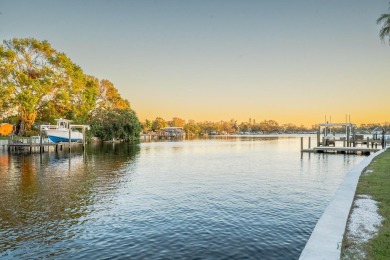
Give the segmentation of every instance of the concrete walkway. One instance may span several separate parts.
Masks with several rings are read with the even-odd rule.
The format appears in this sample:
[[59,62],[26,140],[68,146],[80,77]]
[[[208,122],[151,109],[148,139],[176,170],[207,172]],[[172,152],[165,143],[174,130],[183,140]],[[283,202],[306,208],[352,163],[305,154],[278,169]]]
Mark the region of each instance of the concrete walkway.
[[364,169],[366,168],[375,157],[385,151],[384,149],[367,157],[359,164],[354,167],[347,173],[346,177],[336,192],[334,197],[317,223],[304,249],[301,254],[299,259],[305,260],[308,259],[325,259],[329,260],[334,259],[340,259],[340,257],[342,242],[350,210],[353,202],[356,189],[359,178]]

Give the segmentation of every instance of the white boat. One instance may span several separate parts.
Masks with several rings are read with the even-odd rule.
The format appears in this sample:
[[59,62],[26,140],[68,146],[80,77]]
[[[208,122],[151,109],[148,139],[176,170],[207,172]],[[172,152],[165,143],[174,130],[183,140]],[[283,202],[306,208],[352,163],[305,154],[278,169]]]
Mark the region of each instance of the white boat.
[[69,142],[69,133],[71,134],[70,139],[71,137],[71,142],[76,142],[82,140],[83,140],[83,135],[81,132],[71,129],[71,131],[69,131],[71,120],[64,119],[60,118],[61,119],[56,119],[57,123],[55,126],[44,126],[43,129],[46,134],[51,141],[55,143],[64,142]]

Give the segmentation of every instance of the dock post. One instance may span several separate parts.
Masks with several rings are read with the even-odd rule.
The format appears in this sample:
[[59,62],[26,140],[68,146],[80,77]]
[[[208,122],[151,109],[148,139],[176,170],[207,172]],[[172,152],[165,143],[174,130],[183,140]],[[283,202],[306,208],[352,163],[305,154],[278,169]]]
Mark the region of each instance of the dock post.
[[317,133],[317,147],[321,146],[320,145],[320,132],[321,128],[319,125]]
[[369,137],[367,137],[367,148],[369,148]]
[[30,147],[29,145],[30,155],[32,152],[32,136],[29,137],[29,141]]
[[383,128],[382,131],[382,140],[381,141],[382,149],[384,149],[386,145],[385,136],[385,132]]
[[8,144],[7,149],[10,153],[11,147],[11,137],[9,134],[8,139]]
[[350,138],[349,140],[350,132],[350,127],[347,127],[347,137],[346,135],[347,143],[347,147],[350,147]]
[[303,150],[303,137],[301,137],[301,153]]
[[311,146],[311,137],[309,137],[308,143],[308,147],[310,150]]
[[71,129],[69,126],[69,152],[71,152]]
[[83,140],[83,152],[85,149],[85,127],[82,128]]
[[43,145],[42,131],[41,126],[40,128],[40,135],[39,133],[40,139],[40,153],[44,152],[43,151],[42,147],[43,147],[42,143]]

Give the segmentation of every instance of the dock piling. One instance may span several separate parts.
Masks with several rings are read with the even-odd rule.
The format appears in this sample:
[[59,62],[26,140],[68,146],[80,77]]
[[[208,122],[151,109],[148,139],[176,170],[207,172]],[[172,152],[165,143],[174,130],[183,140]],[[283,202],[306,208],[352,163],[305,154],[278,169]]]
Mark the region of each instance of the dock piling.
[[82,128],[83,140],[83,152],[85,149],[85,127]]
[[69,126],[69,152],[71,152],[71,129]]
[[8,136],[8,145],[7,149],[9,153],[11,149],[11,148],[10,144],[11,146],[11,136]]

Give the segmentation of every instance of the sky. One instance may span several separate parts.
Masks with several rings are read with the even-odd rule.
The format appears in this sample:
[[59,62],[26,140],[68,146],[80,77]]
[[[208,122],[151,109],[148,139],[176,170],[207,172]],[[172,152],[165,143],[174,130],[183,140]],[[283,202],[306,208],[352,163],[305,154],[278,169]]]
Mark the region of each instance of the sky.
[[390,122],[390,46],[379,40],[379,26],[376,21],[380,14],[389,12],[389,0],[267,0],[196,0],[114,1],[0,0],[0,41],[16,38],[32,37],[41,40],[48,40],[56,50],[63,52],[87,74],[112,81],[123,97],[128,99],[141,120],[163,117],[166,121],[178,116],[186,120],[209,121],[229,120],[248,121],[250,117],[258,122],[264,120],[275,120],[280,123],[291,123],[309,126],[332,118],[332,122],[345,122],[346,115],[350,115],[351,122],[359,124],[363,123]]

